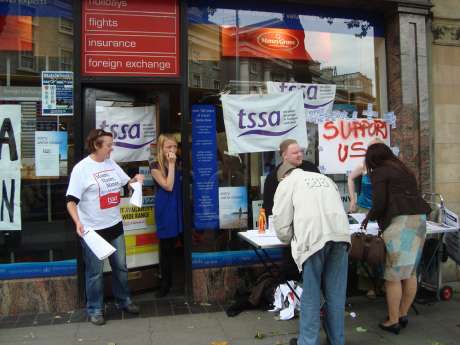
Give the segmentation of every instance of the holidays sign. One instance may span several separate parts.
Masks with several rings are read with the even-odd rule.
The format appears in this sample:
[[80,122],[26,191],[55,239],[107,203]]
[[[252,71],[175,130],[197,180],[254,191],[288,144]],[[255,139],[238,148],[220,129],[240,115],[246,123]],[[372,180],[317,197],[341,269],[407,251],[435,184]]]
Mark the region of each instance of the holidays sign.
[[303,95],[301,91],[282,94],[281,93],[262,95],[222,95],[221,98],[229,152],[234,153],[248,153],[255,152],[274,151],[278,150],[280,143],[286,139],[296,139],[301,146],[307,147],[307,133],[305,121],[305,114],[303,110]]
[[106,106],[113,102],[97,102],[96,109],[96,127],[113,133],[114,149],[112,153],[111,158],[118,162],[147,161],[150,155],[150,144],[156,142],[156,133],[155,106],[133,107],[118,107]]
[[319,168],[322,173],[331,174],[345,174],[353,170],[358,164],[362,163],[368,146],[371,141],[378,138],[388,145],[390,145],[390,126],[385,120],[379,119],[367,120],[369,119],[339,119],[341,120],[323,122],[318,124],[318,128],[319,144],[318,148],[319,154]]
[[15,230],[21,230],[21,212],[20,205],[21,183],[21,105],[0,105],[0,195],[0,230],[8,231]]
[[303,92],[305,113],[307,122],[318,123],[319,120],[332,112],[336,91],[336,85],[330,84],[313,84],[297,83],[275,82],[268,81],[267,84],[267,93],[283,93],[297,91],[301,90]]

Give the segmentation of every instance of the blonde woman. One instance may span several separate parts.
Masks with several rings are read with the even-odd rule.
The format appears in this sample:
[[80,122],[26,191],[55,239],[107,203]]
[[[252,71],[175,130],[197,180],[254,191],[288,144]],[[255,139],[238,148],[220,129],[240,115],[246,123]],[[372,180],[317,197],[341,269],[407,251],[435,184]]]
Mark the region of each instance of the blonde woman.
[[157,229],[157,236],[160,242],[160,260],[161,282],[157,297],[162,297],[168,294],[171,287],[174,255],[174,250],[177,239],[183,230],[181,174],[177,167],[177,155],[178,143],[174,136],[170,134],[161,134],[158,139],[157,145],[158,155],[157,153],[158,161],[151,165],[151,174],[155,182],[156,187],[155,204],[155,217]]

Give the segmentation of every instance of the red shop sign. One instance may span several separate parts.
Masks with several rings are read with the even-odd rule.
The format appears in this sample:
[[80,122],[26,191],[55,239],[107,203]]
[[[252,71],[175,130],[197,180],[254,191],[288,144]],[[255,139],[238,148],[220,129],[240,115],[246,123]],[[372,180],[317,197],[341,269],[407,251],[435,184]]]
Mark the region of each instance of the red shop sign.
[[238,29],[235,27],[222,27],[221,33],[222,45],[222,56],[235,56],[248,57],[271,58],[276,58],[294,60],[312,60],[304,45],[305,33],[303,30],[299,30],[272,28],[252,28]]
[[82,31],[82,75],[112,76],[116,75],[131,76],[150,76],[175,77],[179,76],[179,10],[177,0],[146,1],[140,0],[83,0]]

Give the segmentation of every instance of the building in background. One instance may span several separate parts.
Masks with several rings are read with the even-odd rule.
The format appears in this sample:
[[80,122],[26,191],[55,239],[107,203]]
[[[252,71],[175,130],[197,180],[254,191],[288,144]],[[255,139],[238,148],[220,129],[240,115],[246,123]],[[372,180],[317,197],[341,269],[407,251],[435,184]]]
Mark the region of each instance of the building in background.
[[[443,196],[449,208],[458,214],[460,213],[460,139],[457,133],[460,128],[460,80],[460,2],[453,0],[434,0],[432,9],[433,17],[431,25],[432,46],[431,51],[431,89],[433,113],[432,119],[433,137],[433,176],[434,190]],[[460,272],[453,261],[448,260],[444,267],[445,279],[452,280],[460,280]]]

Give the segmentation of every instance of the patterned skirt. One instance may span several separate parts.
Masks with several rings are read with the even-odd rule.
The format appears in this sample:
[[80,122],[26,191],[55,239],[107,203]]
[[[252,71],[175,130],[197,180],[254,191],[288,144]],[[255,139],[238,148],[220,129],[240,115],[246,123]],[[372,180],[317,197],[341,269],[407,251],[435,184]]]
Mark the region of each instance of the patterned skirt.
[[426,215],[404,215],[393,218],[391,223],[385,230],[382,235],[387,249],[384,277],[386,281],[398,281],[408,279],[416,274],[417,267],[420,262],[426,235]]

